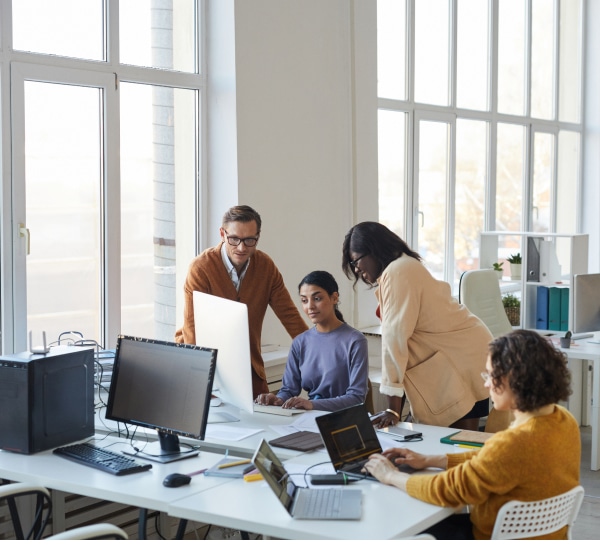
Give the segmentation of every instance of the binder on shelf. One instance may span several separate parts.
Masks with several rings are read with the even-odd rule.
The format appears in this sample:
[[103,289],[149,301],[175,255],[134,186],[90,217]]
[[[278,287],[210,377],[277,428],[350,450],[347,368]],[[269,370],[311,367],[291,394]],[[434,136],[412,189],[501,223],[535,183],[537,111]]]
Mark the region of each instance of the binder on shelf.
[[527,267],[526,280],[540,282],[540,253],[538,247],[538,241],[532,237],[527,237]]
[[548,329],[549,296],[549,288],[545,286],[538,286],[537,289],[536,321],[536,329],[544,330]]
[[549,295],[548,328],[550,330],[561,330],[561,288],[557,287],[549,287]]
[[561,331],[565,331],[569,330],[569,287],[561,287],[559,289],[561,297],[560,328]]

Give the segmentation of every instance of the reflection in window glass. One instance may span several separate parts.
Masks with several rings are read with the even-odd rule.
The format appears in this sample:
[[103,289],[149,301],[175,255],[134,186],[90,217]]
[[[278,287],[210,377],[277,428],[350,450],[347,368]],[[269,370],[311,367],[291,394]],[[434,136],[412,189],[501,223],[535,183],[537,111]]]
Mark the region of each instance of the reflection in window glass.
[[578,123],[581,118],[581,53],[582,47],[581,38],[582,34],[580,30],[582,9],[580,0],[560,1],[559,74],[559,120]]
[[558,140],[557,185],[557,190],[556,203],[561,205],[557,208],[556,217],[556,231],[562,233],[577,233],[576,217],[577,207],[577,201],[576,182],[579,178],[580,166],[580,134],[569,131],[560,131]]
[[532,0],[532,42],[531,65],[531,115],[537,118],[550,119],[554,117],[554,57],[553,53],[554,19],[554,2],[547,0]]
[[379,166],[379,221],[402,237],[405,226],[404,205],[404,197],[406,176],[405,165],[405,154],[406,114],[401,112],[379,110],[378,116]]
[[483,110],[488,110],[488,45],[489,41],[488,28],[489,24],[488,3],[480,0],[459,0],[458,4],[457,25],[457,106],[470,109]]
[[[178,234],[193,236],[195,207],[194,192],[197,169],[195,127],[197,98],[195,91],[144,85],[122,83],[121,88],[121,277],[122,331],[134,335],[169,340],[174,336],[177,320],[175,310],[176,298],[181,289],[175,281]],[[193,256],[193,246],[186,256],[184,270]]]
[[532,218],[531,227],[534,232],[548,232],[552,224],[550,205],[552,196],[552,188],[554,161],[554,136],[551,134],[536,132],[533,137],[533,174],[532,197]]
[[448,105],[449,101],[449,23],[448,0],[420,0],[414,3],[415,15],[415,102],[440,105]]
[[95,88],[33,82],[25,82],[25,154],[27,227],[30,231],[30,253],[27,258],[27,328],[39,334],[46,330],[48,342],[57,340],[60,333],[75,330],[85,334],[86,338],[100,340],[101,306],[101,270],[99,261],[101,237],[100,215],[101,161],[101,92]]
[[458,280],[463,271],[479,268],[478,258],[479,252],[479,236],[484,227],[485,193],[487,174],[487,156],[488,126],[487,122],[458,119],[456,127],[457,156],[456,161],[455,222],[454,250],[455,260],[454,281]]
[[503,113],[521,115],[525,114],[525,34],[526,30],[525,21],[525,0],[502,0],[498,5],[499,16],[498,33],[498,111]]
[[105,60],[103,0],[13,0],[12,5],[13,27],[13,45],[16,50],[94,60]]
[[196,72],[196,43],[195,39],[196,17],[195,0],[174,0],[170,2],[154,2],[135,0],[119,0],[119,20],[120,62],[127,64],[157,68],[177,70],[183,72]]
[[447,123],[424,121],[420,123],[419,150],[418,191],[419,214],[418,237],[418,251],[424,259],[428,268],[434,277],[441,279],[445,278],[444,268],[446,259],[447,217],[447,187],[449,175],[448,163],[449,128]]
[[525,129],[522,125],[498,124],[497,133],[496,197],[496,230],[503,231],[520,231],[525,229],[522,223],[522,202],[524,179]]
[[378,77],[378,96],[393,99],[402,100],[406,98],[406,4],[404,0],[377,0],[377,29],[378,55],[377,59]]

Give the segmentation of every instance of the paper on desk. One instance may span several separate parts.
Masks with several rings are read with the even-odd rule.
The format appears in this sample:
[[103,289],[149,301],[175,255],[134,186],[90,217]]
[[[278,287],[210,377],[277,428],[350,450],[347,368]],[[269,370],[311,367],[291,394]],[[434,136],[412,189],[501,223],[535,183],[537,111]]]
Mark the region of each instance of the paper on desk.
[[318,433],[320,432],[316,424],[315,417],[328,413],[323,411],[316,411],[312,410],[305,413],[299,414],[293,422],[287,425],[270,425],[271,428],[281,436],[290,434],[301,431],[308,431]]
[[263,431],[262,429],[254,429],[232,426],[222,423],[218,423],[216,424],[208,424],[206,430],[205,437],[230,441],[239,441]]

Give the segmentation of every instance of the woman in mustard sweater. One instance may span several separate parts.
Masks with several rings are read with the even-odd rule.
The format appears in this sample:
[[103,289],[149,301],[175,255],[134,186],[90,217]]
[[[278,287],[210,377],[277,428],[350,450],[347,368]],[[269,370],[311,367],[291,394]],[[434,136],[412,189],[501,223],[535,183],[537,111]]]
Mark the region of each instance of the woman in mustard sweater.
[[[490,539],[499,508],[509,500],[533,501],[555,496],[568,491],[579,484],[581,445],[578,425],[572,415],[557,403],[567,399],[570,394],[570,375],[564,354],[555,348],[550,341],[533,331],[517,330],[491,341],[486,370],[482,375],[497,410],[513,410],[515,420],[508,429],[497,433],[478,450],[463,453],[431,456],[419,454],[404,448],[386,450],[382,455],[372,455],[366,466],[367,470],[382,482],[402,489],[415,498],[441,506],[471,506],[471,514],[455,514],[426,531],[439,538],[461,538]],[[416,469],[439,468],[447,470],[437,474],[407,474],[399,471],[392,463],[407,464]],[[566,527],[557,532],[540,538],[566,539]]]

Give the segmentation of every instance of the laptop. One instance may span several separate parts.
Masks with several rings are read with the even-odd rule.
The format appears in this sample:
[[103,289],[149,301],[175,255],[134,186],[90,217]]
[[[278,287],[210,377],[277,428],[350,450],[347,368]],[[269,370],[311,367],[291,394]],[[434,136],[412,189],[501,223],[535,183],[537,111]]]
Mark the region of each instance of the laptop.
[[252,461],[276,496],[290,515],[294,519],[359,520],[362,513],[362,492],[358,489],[339,488],[329,489],[313,489],[295,486],[280,460],[275,454],[269,444],[263,439],[253,457]]
[[[368,473],[362,471],[365,462],[371,454],[383,452],[375,429],[371,422],[368,412],[364,404],[360,404],[320,416],[315,419],[324,443],[336,472],[346,474],[352,477],[371,479],[376,479]],[[403,464],[397,468],[409,473],[414,470]],[[408,431],[417,439],[422,439],[422,435],[418,432]],[[407,436],[401,439],[407,440]]]

